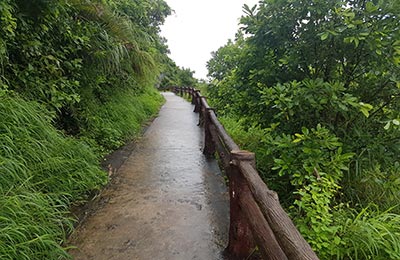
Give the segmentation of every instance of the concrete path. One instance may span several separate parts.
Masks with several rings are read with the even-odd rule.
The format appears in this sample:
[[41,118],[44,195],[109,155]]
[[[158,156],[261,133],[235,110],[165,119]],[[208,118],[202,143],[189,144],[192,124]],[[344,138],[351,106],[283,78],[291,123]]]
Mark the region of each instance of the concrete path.
[[198,115],[193,112],[193,105],[171,93],[164,93],[167,102],[162,108],[158,117],[147,130],[144,136],[137,144],[135,149],[113,178],[112,184],[102,194],[103,205],[79,227],[72,236],[69,244],[78,248],[69,251],[76,260],[129,260],[138,259],[142,260],[183,259],[215,260],[222,259],[221,253],[227,243],[229,216],[228,193],[217,165],[215,161],[206,159],[201,152],[203,137],[202,130],[197,126]]

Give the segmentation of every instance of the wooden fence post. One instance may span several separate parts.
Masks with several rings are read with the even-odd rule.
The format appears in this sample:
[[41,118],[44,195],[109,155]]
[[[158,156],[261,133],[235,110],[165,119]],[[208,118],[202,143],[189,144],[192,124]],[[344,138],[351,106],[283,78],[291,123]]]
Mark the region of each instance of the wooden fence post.
[[204,108],[204,103],[206,103],[207,102],[203,102],[202,99],[206,100],[207,98],[204,96],[200,96],[199,94],[199,98],[198,100],[200,101],[198,101],[200,105],[200,108],[199,121],[198,125],[200,126],[204,126],[205,120],[206,115],[208,112],[206,108],[205,106]]
[[195,101],[195,105],[194,112],[197,113],[201,112],[201,106],[200,91],[196,91],[195,94],[195,98],[194,96]]
[[273,231],[280,246],[284,251],[289,260],[318,260],[318,257],[307,242],[301,235],[291,219],[289,217],[280,204],[276,192],[268,189],[267,185],[263,182],[255,168],[248,163],[241,163],[239,166],[244,178],[245,178],[254,197],[265,218]]
[[191,96],[192,94],[191,104],[195,105],[196,103],[196,93],[200,91],[197,90],[192,90]]
[[256,247],[250,226],[243,211],[240,206],[239,201],[239,197],[242,192],[248,192],[243,185],[247,185],[241,176],[240,171],[235,162],[238,159],[254,160],[254,155],[244,155],[237,151],[231,151],[231,161],[226,173],[229,179],[230,208],[230,217],[229,240],[227,250],[228,255],[236,259],[247,259],[254,251]]
[[242,163],[248,163],[255,169],[256,167],[255,154],[251,152],[243,150],[233,150],[231,153],[231,162],[240,170],[238,170],[241,189],[239,194],[237,194],[237,199],[239,202],[239,206],[242,211],[249,226],[254,240],[262,256],[262,259],[271,260],[286,260],[288,259],[285,253],[279,244],[272,229],[269,224],[265,219],[261,210],[256,202],[245,178],[239,166]]
[[214,113],[212,108],[205,108],[204,119],[203,117],[204,123],[204,145],[203,154],[208,158],[212,158],[214,155],[216,151],[216,146],[211,133],[211,126],[210,113]]

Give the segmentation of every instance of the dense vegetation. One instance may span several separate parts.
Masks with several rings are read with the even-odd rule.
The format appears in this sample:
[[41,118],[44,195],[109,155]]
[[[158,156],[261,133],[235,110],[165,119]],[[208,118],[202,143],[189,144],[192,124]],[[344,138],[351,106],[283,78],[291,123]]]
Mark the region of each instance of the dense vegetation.
[[301,232],[322,259],[400,259],[400,168],[400,2],[396,0],[263,0],[254,8],[244,7],[245,15],[241,20],[241,27],[234,41],[230,41],[216,52],[208,63],[209,75],[212,81],[207,90],[213,106],[217,108],[222,120],[227,128],[242,147],[256,152],[258,167],[266,183],[280,194],[281,203],[287,208]]
[[69,258],[62,246],[67,234],[71,230],[73,221],[68,215],[70,204],[85,199],[89,192],[99,188],[107,182],[107,174],[98,168],[100,157],[138,134],[142,123],[156,113],[163,100],[154,88],[164,71],[180,70],[166,55],[168,51],[164,40],[159,35],[160,26],[171,11],[163,0],[146,0],[140,1],[122,0],[1,0],[0,5],[0,259],[61,259]]
[[198,80],[194,78],[194,71],[193,71],[188,68],[183,68],[185,67],[179,68],[171,59],[167,64],[166,68],[162,75],[162,79],[160,83],[160,88],[163,89],[168,89],[172,86],[195,86],[198,84]]

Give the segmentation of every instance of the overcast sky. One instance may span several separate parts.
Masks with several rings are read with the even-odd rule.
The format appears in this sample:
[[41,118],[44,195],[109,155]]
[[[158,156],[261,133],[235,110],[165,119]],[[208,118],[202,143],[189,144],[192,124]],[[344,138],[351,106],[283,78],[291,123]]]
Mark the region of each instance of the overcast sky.
[[168,41],[168,45],[171,52],[170,57],[175,61],[178,66],[188,68],[195,71],[195,77],[206,79],[207,72],[206,63],[211,57],[211,52],[215,51],[226,43],[229,39],[233,39],[238,29],[239,18],[243,14],[242,7],[245,3],[252,8],[259,0],[165,0],[168,4],[175,12],[167,18],[165,23],[162,27],[162,36],[166,37]]

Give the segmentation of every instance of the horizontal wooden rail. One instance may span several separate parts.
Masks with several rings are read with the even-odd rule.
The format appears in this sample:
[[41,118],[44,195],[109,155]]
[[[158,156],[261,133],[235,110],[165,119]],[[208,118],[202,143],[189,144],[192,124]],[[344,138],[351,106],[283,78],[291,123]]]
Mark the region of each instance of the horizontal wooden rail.
[[240,150],[239,146],[233,141],[217,118],[214,110],[209,105],[206,98],[199,91],[189,87],[172,87],[174,92],[181,95],[187,95],[195,106],[194,111],[200,113],[199,124],[204,127],[205,135],[203,153],[207,156],[214,156],[217,152],[229,181],[230,205],[230,221],[229,242],[226,250],[230,256],[236,259],[247,259],[254,252],[255,248],[259,249],[263,259],[284,260],[318,260],[317,256],[295,226],[280,204],[276,192],[270,190],[260,177],[256,169],[254,152]]

